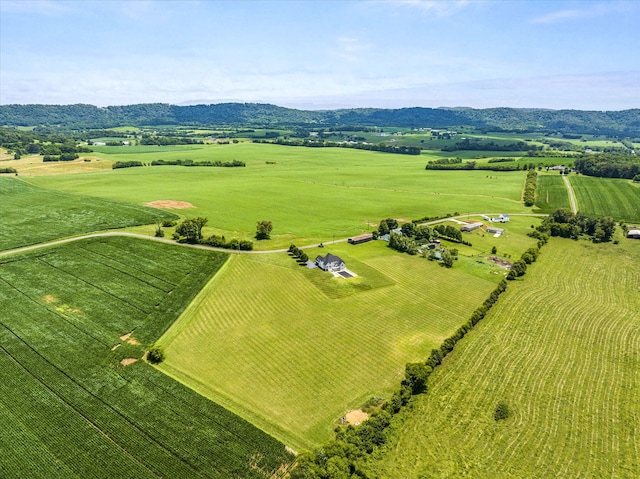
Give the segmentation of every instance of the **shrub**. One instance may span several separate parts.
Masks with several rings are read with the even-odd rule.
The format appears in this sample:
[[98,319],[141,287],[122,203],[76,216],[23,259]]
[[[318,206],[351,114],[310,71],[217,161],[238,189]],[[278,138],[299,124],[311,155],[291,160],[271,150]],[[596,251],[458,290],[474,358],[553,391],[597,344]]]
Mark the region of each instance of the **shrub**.
[[501,401],[497,405],[495,409],[494,416],[494,418],[496,422],[507,419],[511,414],[511,412],[508,406],[505,402]]
[[154,346],[147,352],[147,360],[152,364],[158,364],[164,361],[165,357],[164,352],[160,346]]

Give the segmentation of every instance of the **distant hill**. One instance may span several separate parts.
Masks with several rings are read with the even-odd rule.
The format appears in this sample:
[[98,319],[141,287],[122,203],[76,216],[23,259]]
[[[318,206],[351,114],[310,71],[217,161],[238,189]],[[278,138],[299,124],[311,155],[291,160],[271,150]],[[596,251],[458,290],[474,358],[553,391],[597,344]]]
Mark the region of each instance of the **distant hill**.
[[413,108],[391,109],[365,108],[316,111],[291,109],[268,104],[246,103],[230,103],[184,106],[155,103],[101,108],[88,104],[65,105],[0,105],[0,126],[46,126],[70,129],[105,128],[127,125],[140,126],[167,125],[209,125],[239,127],[301,127],[308,128],[352,125],[357,126],[385,126],[447,128],[465,126],[471,126],[487,130],[559,132],[581,134],[598,134],[631,137],[640,137],[640,109],[617,111],[592,111],[502,108],[477,109],[465,108]]

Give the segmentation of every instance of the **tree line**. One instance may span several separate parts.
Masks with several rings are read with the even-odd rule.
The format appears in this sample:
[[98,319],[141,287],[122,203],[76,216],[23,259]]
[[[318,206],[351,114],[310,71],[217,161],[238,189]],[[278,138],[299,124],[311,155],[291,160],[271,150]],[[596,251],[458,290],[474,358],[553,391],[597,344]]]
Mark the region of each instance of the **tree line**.
[[610,217],[593,217],[585,215],[579,212],[575,214],[567,209],[557,209],[542,221],[542,223],[529,235],[541,239],[544,235],[568,238],[576,240],[584,236],[596,243],[607,242],[611,241],[615,231],[615,221]]
[[327,147],[332,147],[347,148],[398,154],[415,155],[420,155],[421,149],[418,147],[398,145],[360,143],[342,142],[335,142],[323,140],[299,139],[301,140],[285,139],[277,139],[272,141],[253,139],[253,143],[268,143],[286,146],[314,147],[318,148]]
[[621,154],[588,154],[576,159],[574,165],[576,172],[586,175],[600,177],[633,179],[640,174],[640,159],[637,155]]
[[535,198],[537,183],[537,173],[534,169],[530,169],[527,174],[525,182],[523,197],[524,204],[528,207],[533,206],[535,202]]

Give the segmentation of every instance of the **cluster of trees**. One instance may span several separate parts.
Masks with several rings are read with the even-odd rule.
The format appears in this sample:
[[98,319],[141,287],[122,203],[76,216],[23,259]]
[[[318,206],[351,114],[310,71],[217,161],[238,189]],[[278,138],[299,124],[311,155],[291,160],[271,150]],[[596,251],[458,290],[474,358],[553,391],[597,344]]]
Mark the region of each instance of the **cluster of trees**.
[[480,138],[466,138],[452,145],[443,147],[440,150],[451,152],[461,150],[484,151],[534,151],[542,149],[542,147],[526,143],[521,141],[509,143],[500,143],[493,141],[486,141]]
[[527,174],[525,183],[523,199],[525,206],[529,207],[534,205],[535,201],[535,197],[537,182],[537,173],[534,169],[530,169]]
[[301,139],[302,140],[282,139],[278,139],[273,141],[259,140],[254,140],[255,143],[269,143],[287,146],[320,147],[336,147],[358,149],[391,153],[413,155],[420,155],[421,151],[419,147],[401,145],[397,146],[396,145],[360,143],[344,142],[335,142],[323,140]]
[[640,159],[637,155],[617,154],[593,154],[591,155],[585,155],[575,160],[574,164],[575,170],[579,173],[590,176],[632,179],[637,176],[640,182]]
[[522,163],[513,161],[508,163],[495,162],[479,163],[475,160],[463,162],[441,163],[440,160],[433,160],[428,162],[424,169],[429,170],[470,170],[503,171],[517,171],[529,169],[532,164],[528,163]]
[[[514,262],[511,266],[511,268],[506,278],[508,280],[514,280],[518,277],[524,276],[526,274],[527,266],[531,264],[536,261],[539,255],[540,251],[540,241],[539,246],[530,248],[521,255],[521,258]],[[542,244],[547,241],[545,239]]]
[[381,409],[373,412],[369,420],[356,427],[350,425],[345,428],[337,428],[335,438],[327,444],[317,450],[298,456],[298,465],[291,473],[291,479],[310,479],[351,478],[366,479],[370,477],[363,464],[367,456],[386,443],[393,416],[397,414],[410,403],[412,396],[428,392],[428,379],[433,371],[454,348],[457,342],[463,338],[487,313],[497,301],[499,297],[507,288],[507,283],[503,280],[489,296],[480,307],[475,310],[467,322],[463,325],[437,349],[433,349],[428,359],[419,363],[406,363],[405,368],[405,375],[399,387],[383,405]]
[[257,222],[255,239],[260,240],[270,239],[270,234],[273,228],[272,222],[268,220],[262,220]]
[[5,173],[17,173],[16,169],[11,167],[2,167],[4,168],[0,168],[0,174]]
[[80,157],[77,153],[64,153],[58,156],[46,155],[43,158],[43,162],[49,162],[68,161],[72,161]]
[[181,166],[185,166],[189,167],[192,166],[225,167],[244,167],[246,166],[245,162],[235,159],[231,161],[223,162],[219,160],[211,161],[208,160],[196,162],[190,159],[180,160],[182,159],[170,160],[164,160],[160,159],[158,160],[153,160],[150,166],[178,165]]
[[587,236],[594,242],[607,242],[611,240],[615,231],[615,221],[610,217],[604,217],[598,218],[585,215],[581,213],[575,214],[567,209],[558,209],[544,219],[540,225],[536,228],[536,234],[544,234],[552,236],[576,239],[582,236]]
[[155,136],[143,135],[139,142],[140,145],[151,145],[164,146],[179,145],[202,144],[203,140],[195,138],[184,137],[162,136]]
[[303,251],[295,246],[292,243],[288,249],[288,252],[295,258],[296,258],[298,262],[302,264],[306,264],[309,259],[308,255]]
[[240,250],[251,251],[253,248],[253,242],[249,240],[239,240],[234,238],[228,241],[226,240],[225,236],[212,235],[202,240],[201,239],[200,243],[215,247],[216,247],[234,250]]
[[462,233],[460,229],[452,225],[438,224],[433,227],[434,231],[438,233],[439,236],[452,242],[467,244],[467,242],[463,242]]
[[195,217],[197,218],[183,220],[176,228],[173,237],[177,241],[192,244],[203,244],[215,247],[239,250],[253,250],[253,244],[251,241],[234,239],[227,241],[224,236],[211,235],[205,239],[202,234],[202,229],[208,222],[208,218],[204,217]]
[[141,167],[145,165],[142,162],[138,161],[117,161],[112,164],[112,169],[130,168],[133,167]]

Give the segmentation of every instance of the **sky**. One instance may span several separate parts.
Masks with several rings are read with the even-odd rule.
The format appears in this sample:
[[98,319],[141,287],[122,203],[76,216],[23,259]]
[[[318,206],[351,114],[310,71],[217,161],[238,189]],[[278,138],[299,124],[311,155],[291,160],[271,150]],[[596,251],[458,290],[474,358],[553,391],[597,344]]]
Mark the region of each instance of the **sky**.
[[229,102],[257,102],[304,109],[326,109],[364,107],[503,107],[602,110],[640,108],[640,1],[428,1],[424,0],[294,1],[178,1],[0,0],[0,104],[67,104],[84,103],[102,106],[143,103],[202,104]]

